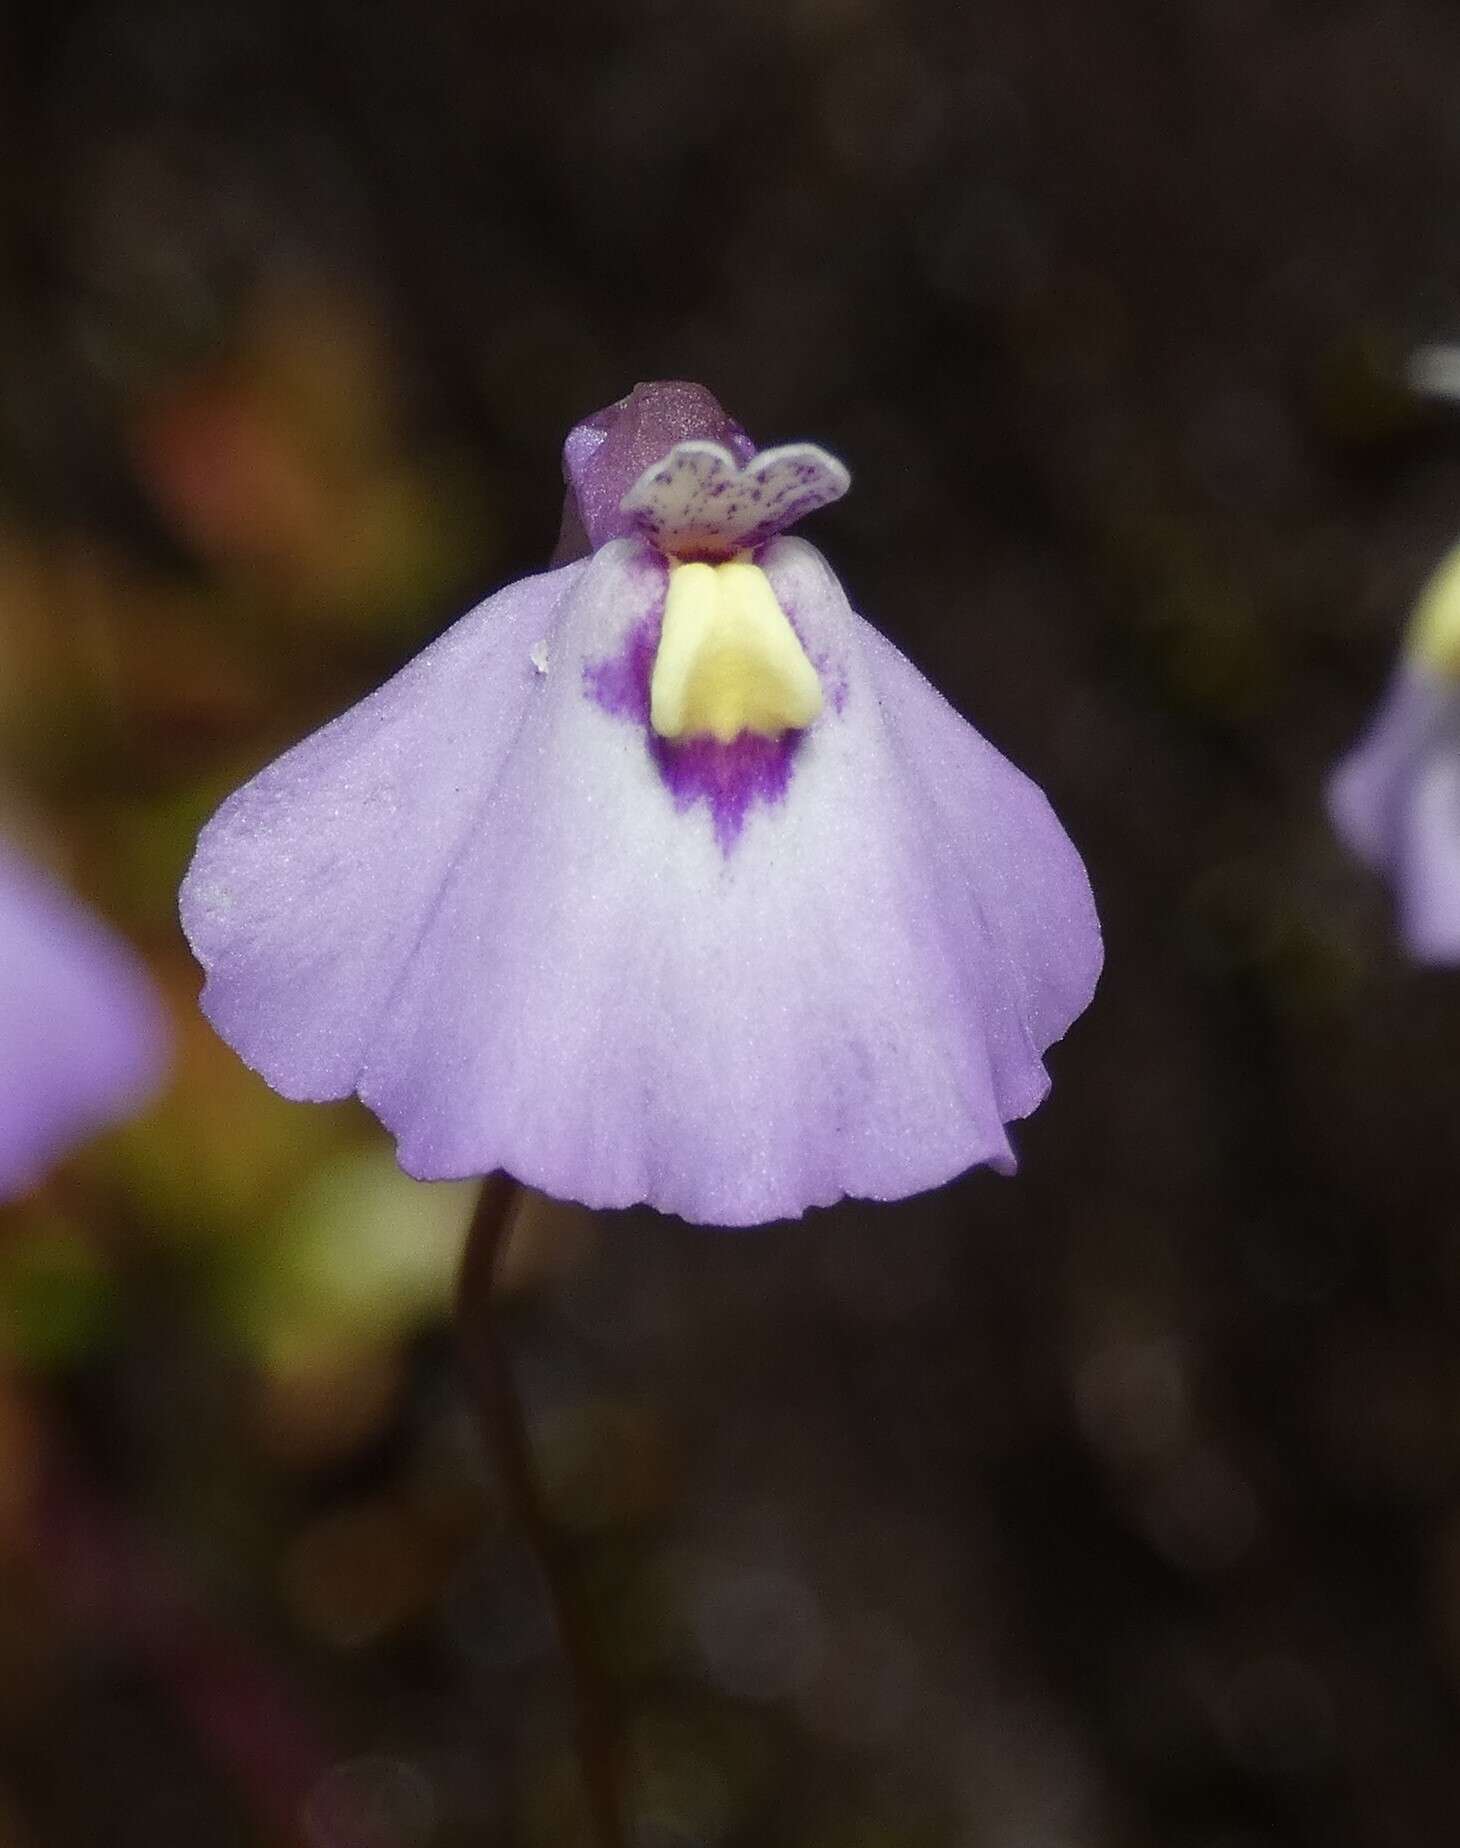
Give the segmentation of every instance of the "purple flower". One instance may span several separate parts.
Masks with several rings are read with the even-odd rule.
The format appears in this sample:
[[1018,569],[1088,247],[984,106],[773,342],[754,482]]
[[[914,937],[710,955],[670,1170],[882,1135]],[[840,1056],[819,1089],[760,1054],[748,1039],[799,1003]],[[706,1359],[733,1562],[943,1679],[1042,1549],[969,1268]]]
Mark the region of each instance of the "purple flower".
[[792,1215],[848,1194],[888,1200],[931,1187],[980,1162],[1013,1169],[1006,1123],[1035,1109],[1049,1086],[1041,1055],[1088,1005],[1102,960],[1099,932],[1084,868],[1041,793],[962,720],[891,645],[854,614],[824,559],[782,528],[847,489],[843,466],[810,444],[760,453],[699,386],[644,385],[567,438],[565,544],[592,554],[498,592],[373,695],[284,756],[226,802],[204,831],[181,895],[184,927],[207,976],[202,1005],[216,1029],[285,1096],[323,1101],[356,1092],[396,1136],[401,1166],[423,1180],[505,1171],[549,1193],[606,1208],[644,1202],[699,1222],[739,1226]]
[[1395,892],[1398,928],[1406,949],[1417,961],[1438,964],[1460,963],[1460,684],[1416,661],[1404,661],[1394,675],[1369,729],[1335,770],[1328,788],[1329,810],[1337,833],[1355,856],[1385,877]]
[[1328,785],[1328,808],[1336,831],[1354,856],[1384,876],[1395,892],[1399,932],[1406,949],[1418,962],[1460,964],[1460,648],[1460,553],[1457,549],[1441,565],[1426,585],[1412,619],[1400,663],[1366,732],[1333,772]]
[[161,1007],[136,957],[100,923],[39,872],[0,847],[0,1199],[23,1192],[76,1143],[141,1109],[161,1080],[166,1062],[166,1038]]

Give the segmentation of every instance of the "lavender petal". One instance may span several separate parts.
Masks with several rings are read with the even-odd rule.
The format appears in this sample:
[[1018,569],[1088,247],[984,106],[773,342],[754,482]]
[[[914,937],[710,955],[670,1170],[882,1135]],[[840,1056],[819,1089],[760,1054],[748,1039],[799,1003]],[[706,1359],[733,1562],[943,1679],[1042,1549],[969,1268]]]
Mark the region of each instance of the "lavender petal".
[[167,1057],[163,1011],[140,962],[128,947],[42,873],[0,848],[0,1198],[8,1198],[37,1182],[49,1166],[88,1136],[140,1110],[161,1081]]

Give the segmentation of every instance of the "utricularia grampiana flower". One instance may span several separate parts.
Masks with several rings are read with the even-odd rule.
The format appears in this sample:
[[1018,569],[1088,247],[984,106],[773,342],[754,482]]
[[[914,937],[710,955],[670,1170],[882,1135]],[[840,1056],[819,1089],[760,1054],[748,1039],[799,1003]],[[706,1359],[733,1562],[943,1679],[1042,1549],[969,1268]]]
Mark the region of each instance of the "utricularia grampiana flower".
[[0,844],[0,1200],[24,1192],[75,1145],[141,1109],[161,1081],[168,1056],[163,1011],[138,958],[102,924],[39,870]]
[[1328,806],[1336,830],[1353,855],[1386,877],[1395,894],[1398,930],[1404,947],[1417,961],[1439,964],[1460,963],[1460,549],[1449,552],[1424,587],[1407,631],[1398,665],[1365,733],[1337,766],[1328,785]]
[[700,386],[646,385],[574,429],[564,446],[569,495],[559,566],[492,595],[374,694],[279,759],[228,800],[204,830],[182,892],[182,922],[207,976],[202,1007],[223,1038],[285,1096],[322,1101],[356,1092],[394,1134],[401,1166],[422,1180],[504,1171],[551,1194],[606,1208],[644,1202],[699,1223],[745,1226],[853,1196],[889,1200],[932,1187],[975,1165],[1014,1166],[1005,1124],[1034,1110],[1049,1086],[1041,1056],[1089,1003],[1102,960],[1099,931],[1084,867],[1040,791],[966,724],[891,645],[856,615],[820,553],[784,529],[848,489],[843,465],[810,443],[760,452]]

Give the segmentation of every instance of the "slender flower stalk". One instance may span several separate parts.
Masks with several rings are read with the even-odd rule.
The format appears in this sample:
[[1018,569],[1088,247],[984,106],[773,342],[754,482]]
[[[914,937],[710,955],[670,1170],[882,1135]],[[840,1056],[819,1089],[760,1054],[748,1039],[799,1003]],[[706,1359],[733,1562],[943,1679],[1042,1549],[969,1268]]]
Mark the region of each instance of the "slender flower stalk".
[[625,1848],[620,1795],[621,1748],[611,1700],[582,1608],[571,1565],[546,1509],[533,1464],[527,1430],[495,1308],[496,1275],[519,1190],[512,1178],[499,1174],[486,1177],[464,1246],[457,1296],[457,1329],[463,1368],[483,1445],[495,1464],[506,1505],[540,1570],[572,1682],[578,1718],[578,1753],[596,1848]]

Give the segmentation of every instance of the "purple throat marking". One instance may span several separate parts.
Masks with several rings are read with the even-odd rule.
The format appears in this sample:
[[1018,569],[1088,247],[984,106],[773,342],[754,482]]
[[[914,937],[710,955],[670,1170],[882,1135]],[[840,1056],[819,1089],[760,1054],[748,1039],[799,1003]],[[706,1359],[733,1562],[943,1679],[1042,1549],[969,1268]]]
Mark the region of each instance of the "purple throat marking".
[[701,801],[709,807],[717,846],[727,859],[739,839],[751,808],[758,802],[772,804],[784,798],[805,733],[792,731],[773,739],[746,731],[728,744],[704,737],[672,742],[654,733],[650,724],[650,683],[662,625],[662,604],[630,629],[618,654],[584,667],[585,691],[604,711],[642,726],[646,746],[677,809],[683,812]]

